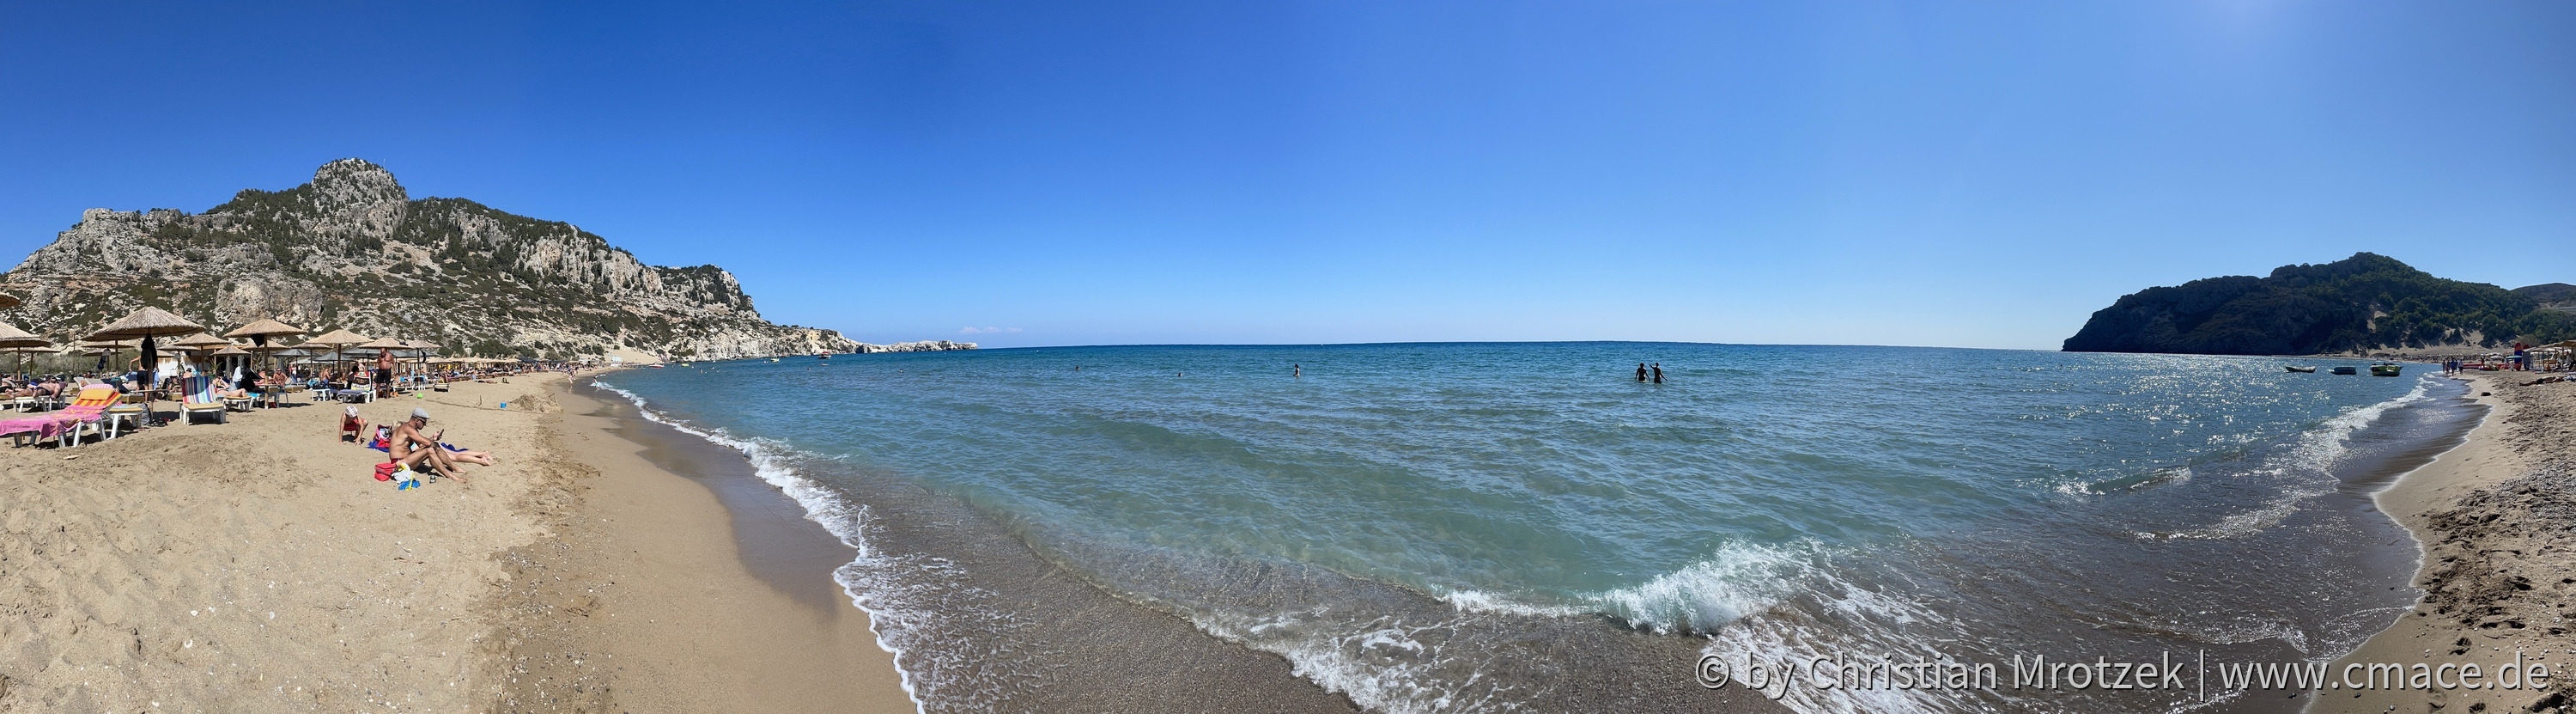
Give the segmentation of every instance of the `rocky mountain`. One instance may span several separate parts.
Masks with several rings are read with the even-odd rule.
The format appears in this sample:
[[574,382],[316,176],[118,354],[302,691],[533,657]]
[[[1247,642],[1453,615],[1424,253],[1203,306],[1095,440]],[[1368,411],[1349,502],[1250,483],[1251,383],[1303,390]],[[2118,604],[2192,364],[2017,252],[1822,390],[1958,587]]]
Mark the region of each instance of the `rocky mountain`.
[[2204,279],[2170,287],[2154,287],[2123,297],[2095,314],[2062,348],[2067,351],[2215,354],[2304,354],[2496,347],[2518,341],[2539,343],[2576,338],[2576,314],[2545,308],[2543,299],[2569,297],[2544,285],[2509,291],[2493,285],[2441,279],[2384,256],[2364,252],[2334,263],[2282,266],[2266,277],[2230,276]]
[[2576,312],[2576,285],[2565,283],[2547,283],[2543,284],[2516,288],[2512,292],[2532,299],[2540,304],[2542,308],[2564,312]]
[[282,191],[242,190],[229,202],[195,214],[166,208],[130,213],[97,208],[0,278],[0,290],[25,299],[23,306],[0,312],[12,323],[59,341],[74,339],[141,306],[159,306],[213,327],[271,316],[318,331],[344,327],[366,335],[426,339],[448,347],[450,354],[568,358],[608,354],[689,356],[701,359],[874,350],[830,330],[772,324],[762,318],[733,275],[716,266],[654,267],[574,225],[514,215],[459,198],[412,198],[386,169],[359,159],[341,159],[321,166],[310,183]]

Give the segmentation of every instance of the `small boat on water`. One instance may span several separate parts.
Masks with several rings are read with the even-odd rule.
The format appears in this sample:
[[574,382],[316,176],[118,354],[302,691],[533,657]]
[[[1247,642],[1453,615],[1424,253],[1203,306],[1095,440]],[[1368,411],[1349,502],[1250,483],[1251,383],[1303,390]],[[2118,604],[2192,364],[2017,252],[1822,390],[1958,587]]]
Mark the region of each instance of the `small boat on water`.
[[2370,369],[2372,376],[2387,377],[2399,377],[2403,365],[2391,362],[2383,362],[2371,365]]
[[2318,368],[2311,366],[2285,366],[2286,371],[2294,373],[2315,373]]
[[829,353],[822,353],[817,355],[819,361],[827,361],[831,358]]
[[2357,374],[2357,368],[2349,366],[2337,366],[2331,368],[2330,373],[2337,375],[2353,375]]
[[769,358],[768,361],[774,363],[782,361],[778,358]]

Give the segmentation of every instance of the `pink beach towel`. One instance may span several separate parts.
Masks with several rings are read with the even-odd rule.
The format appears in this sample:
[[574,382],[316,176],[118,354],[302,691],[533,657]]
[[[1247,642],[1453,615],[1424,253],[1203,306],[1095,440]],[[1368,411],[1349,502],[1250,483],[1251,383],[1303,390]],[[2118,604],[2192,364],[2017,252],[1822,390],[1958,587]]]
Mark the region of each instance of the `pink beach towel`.
[[105,405],[75,405],[58,411],[0,421],[0,437],[33,432],[41,439],[58,438],[65,432],[75,428],[80,424],[99,421],[104,415]]

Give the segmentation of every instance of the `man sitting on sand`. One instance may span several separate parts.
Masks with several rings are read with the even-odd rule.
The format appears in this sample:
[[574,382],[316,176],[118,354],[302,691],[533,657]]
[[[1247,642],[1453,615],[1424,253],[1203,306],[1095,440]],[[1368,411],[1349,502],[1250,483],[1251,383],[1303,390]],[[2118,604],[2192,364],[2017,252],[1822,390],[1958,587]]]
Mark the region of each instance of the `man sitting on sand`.
[[456,479],[461,483],[471,483],[460,476],[455,464],[459,461],[487,466],[493,465],[494,461],[488,453],[470,450],[449,451],[438,442],[443,433],[433,437],[424,437],[420,431],[428,425],[429,415],[425,409],[416,408],[412,411],[411,418],[397,426],[389,441],[388,450],[393,459],[417,471],[425,464],[440,475]]

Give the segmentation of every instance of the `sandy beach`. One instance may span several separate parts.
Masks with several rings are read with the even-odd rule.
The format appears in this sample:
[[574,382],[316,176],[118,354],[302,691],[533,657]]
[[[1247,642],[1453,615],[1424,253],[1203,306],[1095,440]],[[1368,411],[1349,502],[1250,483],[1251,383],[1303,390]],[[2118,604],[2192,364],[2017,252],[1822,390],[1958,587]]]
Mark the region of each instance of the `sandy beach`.
[[382,454],[334,439],[339,407],[325,403],[233,414],[229,424],[172,425],[72,448],[0,448],[0,712],[207,711],[913,711],[887,653],[876,646],[866,618],[803,561],[764,570],[742,557],[749,537],[794,559],[827,560],[841,544],[778,519],[732,514],[709,484],[665,470],[553,374],[481,383],[359,406],[372,423],[427,408],[450,442],[496,452],[500,464],[410,492],[370,478]]
[[[2480,666],[2486,687],[2440,690],[2380,687],[2322,694],[2311,709],[2320,712],[2541,712],[2576,710],[2566,693],[2573,684],[2559,677],[2576,664],[2576,570],[2576,384],[2522,385],[2544,375],[2525,372],[2470,372],[2471,393],[2492,411],[2461,445],[2407,475],[2377,496],[2378,505],[2412,532],[2425,550],[2415,585],[2425,592],[2414,608],[2327,671],[2338,674],[2358,663],[2362,682],[2371,664],[2420,665],[2436,672],[2446,664]],[[2502,688],[2498,671],[2517,660],[2544,665],[2551,675],[2547,689]]]

